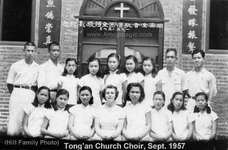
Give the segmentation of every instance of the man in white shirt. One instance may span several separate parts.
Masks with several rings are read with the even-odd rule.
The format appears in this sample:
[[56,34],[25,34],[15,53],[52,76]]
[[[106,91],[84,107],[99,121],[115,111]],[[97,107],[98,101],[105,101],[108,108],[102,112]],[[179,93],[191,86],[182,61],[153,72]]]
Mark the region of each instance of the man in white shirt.
[[19,135],[22,131],[22,123],[24,112],[23,113],[23,108],[33,101],[35,96],[35,90],[37,85],[37,81],[38,71],[39,66],[34,60],[34,55],[36,51],[35,43],[31,42],[26,42],[24,45],[24,50],[23,48],[24,55],[24,59],[18,61],[11,65],[8,75],[7,80],[7,85],[8,89],[11,94],[9,102],[9,118],[7,130],[7,134],[11,136]]
[[204,67],[205,57],[205,52],[202,50],[195,50],[194,52],[193,50],[192,56],[194,67],[193,69],[186,74],[186,82],[185,89],[187,90],[191,97],[194,97],[196,93],[201,92],[206,92],[204,93],[208,94],[208,99],[209,103],[210,101],[217,93],[216,80],[215,76]]
[[59,62],[59,60],[61,53],[60,47],[59,43],[55,42],[53,42],[48,45],[49,59],[44,63],[40,65],[38,79],[38,87],[44,86],[48,86],[46,87],[50,88],[51,102],[54,102],[55,100],[56,93],[58,88],[58,81],[60,76],[62,75],[64,68]]
[[159,71],[156,78],[157,82],[156,87],[157,85],[157,90],[162,90],[165,94],[166,97],[165,102],[165,106],[167,106],[170,102],[170,100],[174,92],[178,91],[182,91],[183,89],[185,76],[185,72],[182,70],[176,67],[177,55],[177,50],[173,48],[168,48],[166,51],[165,55],[166,63],[166,67]]

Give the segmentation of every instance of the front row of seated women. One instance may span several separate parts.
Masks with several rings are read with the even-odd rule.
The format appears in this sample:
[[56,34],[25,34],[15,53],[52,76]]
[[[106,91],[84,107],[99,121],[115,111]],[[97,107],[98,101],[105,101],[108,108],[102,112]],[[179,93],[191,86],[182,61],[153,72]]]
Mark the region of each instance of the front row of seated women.
[[101,107],[97,108],[91,106],[93,103],[92,91],[90,87],[84,86],[80,88],[78,104],[68,109],[67,104],[69,96],[68,90],[60,89],[57,93],[56,100],[52,107],[49,103],[50,92],[47,87],[40,87],[33,103],[24,109],[23,131],[24,135],[31,137],[51,137],[64,139],[81,140],[112,140],[123,141],[128,140],[151,141],[167,141],[174,140],[178,141],[195,139],[196,140],[210,140],[214,138],[216,133],[216,122],[217,116],[207,104],[208,96],[202,92],[196,94],[196,104],[193,112],[185,109],[184,98],[183,93],[179,92],[174,93],[167,108],[163,107],[165,103],[165,95],[162,91],[157,91],[154,93],[152,106],[148,106],[148,103],[143,103],[145,95],[141,84],[137,83],[130,83],[127,88],[127,93],[123,108],[115,104],[115,101],[118,96],[118,91],[116,87],[111,85],[107,86],[103,91],[102,95],[105,102]]

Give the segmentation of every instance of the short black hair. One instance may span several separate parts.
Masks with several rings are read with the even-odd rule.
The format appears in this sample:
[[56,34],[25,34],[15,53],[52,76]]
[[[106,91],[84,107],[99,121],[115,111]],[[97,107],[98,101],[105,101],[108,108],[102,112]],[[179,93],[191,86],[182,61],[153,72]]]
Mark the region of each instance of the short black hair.
[[77,104],[82,104],[82,102],[80,98],[80,93],[85,90],[88,90],[90,92],[91,96],[91,98],[89,102],[89,105],[92,105],[93,104],[93,100],[92,89],[88,86],[82,86],[79,90],[79,95],[78,99]]
[[36,47],[35,43],[33,42],[29,42],[27,41],[24,45],[24,50],[25,50],[27,46],[32,46]]
[[204,92],[198,92],[197,94],[196,92],[195,98],[197,98],[199,96],[203,95],[205,98],[206,102],[208,102],[208,95]]
[[135,69],[134,70],[135,72],[139,72],[138,67],[138,62],[137,58],[133,55],[129,55],[125,58],[125,62],[123,72],[127,74],[129,74],[129,72],[126,68],[126,61],[130,59],[132,59],[134,61],[135,65]]
[[60,44],[58,42],[54,41],[55,42],[50,42],[52,43],[48,44],[48,52],[50,52],[51,48],[53,45],[60,46]]
[[197,49],[193,51],[191,55],[192,55],[192,59],[194,55],[198,53],[200,53],[203,58],[205,58],[205,52],[202,50]]
[[[66,68],[67,63],[70,61],[74,61],[76,65],[76,67],[77,67],[77,62],[75,58],[67,58],[65,62],[65,65],[64,70],[62,74],[62,76],[66,76],[68,74]],[[78,73],[77,68],[76,69],[74,73],[73,72],[74,77],[78,77]]]
[[[198,92],[197,94],[196,92],[195,98],[196,100],[198,96],[204,96],[207,103],[208,101],[208,95],[204,92]],[[211,113],[211,109],[208,105],[208,103],[205,108],[206,111],[209,115]],[[193,112],[196,113],[200,112],[199,107],[198,109],[197,105],[195,105],[194,110]]]
[[177,52],[176,48],[167,48],[166,52],[164,53],[166,54],[171,51],[172,51],[176,54],[174,55],[177,56]]
[[[118,61],[120,66],[120,63],[121,59],[120,55],[119,55],[116,53],[112,53],[108,55],[107,60],[107,64],[108,62],[111,57],[115,57]],[[118,67],[119,67],[119,66],[118,65]]]
[[57,98],[61,95],[66,95],[69,99],[69,94],[68,90],[64,89],[59,89],[56,94],[56,98]]
[[37,96],[40,92],[40,91],[44,89],[48,91],[48,100],[44,103],[44,107],[47,108],[51,108],[50,97],[50,89],[49,88],[45,86],[41,86],[40,89],[39,87],[36,93],[36,95],[33,102],[32,103],[33,106],[38,107],[38,103],[39,104]]
[[108,66],[108,62],[111,57],[112,57],[116,58],[119,64],[117,68],[118,72],[117,70],[117,74],[120,74],[120,70],[121,60],[120,54],[119,56],[117,53],[112,53],[108,55],[107,59],[107,63],[106,68],[104,72],[105,75],[111,73],[108,71],[110,71]]
[[153,95],[153,99],[155,96],[156,95],[161,95],[163,97],[164,101],[166,100],[165,93],[162,91],[155,91]]
[[115,95],[115,101],[118,96],[119,92],[116,86],[112,85],[108,85],[103,89],[102,94],[102,99],[103,97],[106,101],[105,96],[105,94],[107,89],[115,89],[116,94]]
[[[64,89],[59,89],[56,94],[56,99],[61,95],[66,95],[69,99],[69,94],[68,90]],[[57,105],[57,100],[55,100],[53,104],[53,107],[55,111],[58,110]],[[68,111],[68,109],[69,108],[65,107],[64,111]]]
[[[89,63],[95,61],[99,62],[98,63],[99,68],[97,73],[96,76],[102,78],[103,76],[103,72],[102,71],[100,59],[98,58],[94,55],[93,55],[89,57],[88,60],[88,67],[89,65]],[[89,72],[89,67],[88,68],[88,74]]]
[[154,58],[148,57],[144,57],[142,61],[141,72],[145,77],[145,71],[143,69],[143,65],[144,61],[150,60],[152,64],[153,68],[151,73],[152,77],[155,77],[157,73],[157,72],[154,60],[152,59]]
[[129,96],[130,90],[134,87],[139,87],[140,91],[140,97],[138,101],[140,103],[144,100],[145,96],[145,93],[143,88],[141,84],[139,83],[130,83],[129,85],[128,83],[126,95],[124,101],[123,106],[125,106],[127,101],[131,101],[130,97]]
[[184,94],[181,92],[175,92],[172,96],[172,97],[168,106],[167,105],[167,109],[171,111],[173,113],[175,109],[174,104],[173,106],[173,101],[176,95],[182,95],[183,99],[183,102],[181,107],[180,110],[185,110],[186,109],[184,105]]

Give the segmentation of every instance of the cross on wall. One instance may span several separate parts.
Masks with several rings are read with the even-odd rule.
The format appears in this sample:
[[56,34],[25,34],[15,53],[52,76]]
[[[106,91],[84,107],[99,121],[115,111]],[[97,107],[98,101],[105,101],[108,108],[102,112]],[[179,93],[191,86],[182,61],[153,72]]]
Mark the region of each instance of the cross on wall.
[[124,7],[124,3],[120,3],[120,7],[115,7],[114,10],[120,11],[120,18],[123,18],[124,11],[127,11],[131,9],[128,7]]

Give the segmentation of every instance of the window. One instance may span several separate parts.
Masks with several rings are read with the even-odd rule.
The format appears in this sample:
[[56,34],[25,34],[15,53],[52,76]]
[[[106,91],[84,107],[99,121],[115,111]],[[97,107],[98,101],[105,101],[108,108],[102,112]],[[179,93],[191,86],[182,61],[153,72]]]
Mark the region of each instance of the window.
[[219,50],[228,49],[228,11],[228,0],[210,0],[210,16],[209,21],[210,26],[209,29],[209,49],[214,49]]
[[31,31],[32,13],[32,5],[33,1],[31,0],[0,0],[0,41],[27,41],[31,40]]

